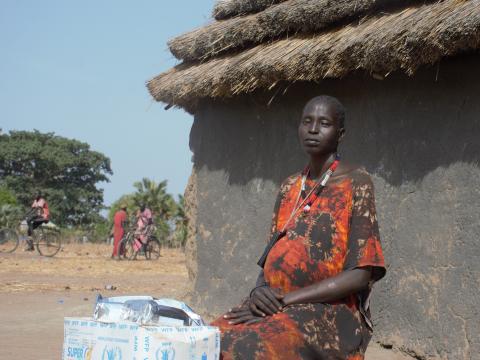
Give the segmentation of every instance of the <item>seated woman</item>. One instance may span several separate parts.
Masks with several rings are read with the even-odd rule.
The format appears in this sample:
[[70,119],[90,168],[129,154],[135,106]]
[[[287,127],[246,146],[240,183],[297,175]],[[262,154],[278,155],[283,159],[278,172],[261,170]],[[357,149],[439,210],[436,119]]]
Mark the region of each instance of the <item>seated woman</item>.
[[281,186],[275,207],[270,242],[271,248],[259,262],[262,267],[256,286],[244,302],[213,323],[222,330],[221,348],[223,360],[234,359],[337,359],[362,360],[371,336],[372,326],[369,317],[369,297],[373,284],[385,275],[385,265],[379,238],[372,181],[366,172],[339,159],[336,151],[345,134],[344,120],[346,111],[337,99],[327,96],[320,96],[309,101],[304,108],[298,131],[301,144],[311,161],[303,172],[288,177]]

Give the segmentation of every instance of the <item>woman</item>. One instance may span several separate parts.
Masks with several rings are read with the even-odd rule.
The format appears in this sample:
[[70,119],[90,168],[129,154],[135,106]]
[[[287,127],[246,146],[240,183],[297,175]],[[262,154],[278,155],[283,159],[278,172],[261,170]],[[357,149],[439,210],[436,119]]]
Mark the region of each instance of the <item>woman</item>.
[[125,230],[125,226],[127,222],[127,206],[124,204],[122,204],[119,210],[114,214],[113,223],[114,223],[113,230],[114,242],[113,247],[113,251],[111,257],[113,259],[120,259],[123,255],[123,249],[120,249],[120,242],[124,235]]
[[283,182],[275,205],[270,244],[275,243],[259,263],[263,267],[256,285],[247,300],[213,323],[222,330],[222,359],[337,359],[362,360],[372,332],[369,316],[369,296],[373,283],[385,275],[385,267],[379,237],[371,178],[365,171],[338,159],[337,149],[345,134],[344,122],[345,114],[344,108],[337,99],[327,96],[320,96],[309,101],[304,108],[298,131],[301,144],[310,159],[308,166],[303,172],[289,177]]
[[137,253],[141,249],[142,245],[146,243],[147,239],[147,235],[149,228],[149,226],[153,224],[153,215],[150,209],[143,203],[137,213],[137,227],[135,233],[136,237],[134,245],[134,249]]

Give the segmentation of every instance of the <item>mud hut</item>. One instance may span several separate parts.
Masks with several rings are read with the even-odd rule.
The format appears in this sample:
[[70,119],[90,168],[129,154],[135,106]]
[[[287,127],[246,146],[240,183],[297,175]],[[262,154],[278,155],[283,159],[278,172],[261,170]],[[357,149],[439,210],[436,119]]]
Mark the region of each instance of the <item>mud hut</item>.
[[480,340],[477,327],[480,322],[478,290],[480,283],[479,246],[480,220],[480,51],[480,0],[410,1],[376,0],[222,0],[215,5],[212,23],[169,41],[169,49],[182,63],[149,81],[148,89],[155,99],[168,105],[180,107],[195,115],[189,143],[194,156],[192,175],[186,191],[187,208],[190,219],[190,236],[187,248],[195,301],[210,313],[218,313],[239,301],[253,284],[258,271],[255,263],[264,246],[274,200],[280,181],[303,166],[306,161],[297,143],[296,129],[303,103],[317,94],[332,94],[347,106],[347,140],[341,151],[344,157],[365,166],[374,177],[382,239],[389,268],[388,275],[377,288],[373,304],[376,341],[408,352],[420,358],[475,359],[480,353]]

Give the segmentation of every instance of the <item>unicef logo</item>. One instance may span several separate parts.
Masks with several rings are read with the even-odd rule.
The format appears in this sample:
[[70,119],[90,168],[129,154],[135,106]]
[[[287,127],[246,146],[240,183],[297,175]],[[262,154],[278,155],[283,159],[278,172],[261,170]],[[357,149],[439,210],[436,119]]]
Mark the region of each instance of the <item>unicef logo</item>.
[[102,360],[122,360],[122,353],[120,348],[119,347],[109,348],[106,345],[105,347],[102,354]]
[[175,351],[173,348],[169,347],[165,348],[159,348],[156,352],[156,360],[174,360],[175,358]]

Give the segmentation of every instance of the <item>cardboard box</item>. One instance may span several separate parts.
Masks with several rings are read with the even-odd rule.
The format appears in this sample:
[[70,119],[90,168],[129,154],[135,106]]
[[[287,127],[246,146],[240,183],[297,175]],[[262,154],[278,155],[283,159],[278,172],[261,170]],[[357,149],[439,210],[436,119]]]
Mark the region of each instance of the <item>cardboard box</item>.
[[64,331],[63,360],[169,360],[218,360],[220,353],[220,333],[218,328],[206,326],[194,327],[142,327],[132,323],[102,323],[86,318],[64,318]]

